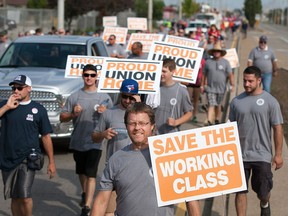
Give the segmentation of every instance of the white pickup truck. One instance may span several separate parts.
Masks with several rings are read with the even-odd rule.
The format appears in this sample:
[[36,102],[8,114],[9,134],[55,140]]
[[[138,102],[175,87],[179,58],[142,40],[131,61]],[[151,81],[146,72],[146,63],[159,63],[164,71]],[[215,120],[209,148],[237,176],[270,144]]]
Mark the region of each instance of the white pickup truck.
[[68,96],[82,87],[83,83],[82,79],[72,79],[64,78],[67,56],[68,55],[106,56],[109,56],[106,47],[102,39],[98,37],[78,36],[56,36],[49,35],[45,36],[33,36],[17,38],[7,49],[0,60],[0,100],[7,99],[11,93],[11,87],[7,84],[19,74],[27,75],[31,78],[33,85],[33,90],[31,93],[31,98],[40,103],[47,109],[50,122],[52,126],[53,130],[52,138],[69,138],[73,129],[72,122],[60,123],[59,118],[60,112]]

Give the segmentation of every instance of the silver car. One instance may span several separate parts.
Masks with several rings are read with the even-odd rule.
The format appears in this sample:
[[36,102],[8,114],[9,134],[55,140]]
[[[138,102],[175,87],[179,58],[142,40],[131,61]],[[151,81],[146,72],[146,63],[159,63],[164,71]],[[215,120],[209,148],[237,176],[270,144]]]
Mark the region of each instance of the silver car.
[[72,79],[64,78],[67,56],[68,55],[106,56],[108,56],[106,47],[102,39],[97,37],[79,36],[50,36],[33,36],[17,38],[7,49],[0,60],[0,100],[7,99],[12,92],[8,84],[12,80],[19,74],[27,75],[31,78],[33,85],[33,90],[31,93],[31,98],[40,103],[47,109],[49,118],[53,129],[53,133],[50,137],[59,138],[66,138],[70,136],[73,129],[72,122],[64,123],[60,123],[59,118],[60,112],[68,96],[83,87],[83,81],[80,79]]

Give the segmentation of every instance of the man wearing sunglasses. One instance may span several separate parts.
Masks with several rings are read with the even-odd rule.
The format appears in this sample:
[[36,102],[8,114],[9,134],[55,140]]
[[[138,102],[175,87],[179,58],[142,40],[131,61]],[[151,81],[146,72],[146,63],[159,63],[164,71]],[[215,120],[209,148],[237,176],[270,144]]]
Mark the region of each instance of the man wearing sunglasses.
[[73,150],[73,155],[76,165],[76,173],[79,177],[82,191],[81,195],[82,199],[80,203],[82,210],[81,216],[89,215],[90,209],[94,194],[96,183],[96,178],[98,167],[102,152],[101,147],[101,142],[92,142],[91,134],[98,123],[100,115],[108,108],[112,107],[112,101],[109,95],[105,93],[98,93],[96,85],[97,75],[97,71],[95,66],[90,64],[86,64],[83,69],[82,78],[84,83],[84,87],[69,96],[60,115],[60,121],[63,122],[73,121],[74,130],[71,136],[70,144],[69,148]]
[[277,60],[273,50],[267,45],[268,39],[266,35],[262,35],[259,39],[259,45],[251,50],[250,54],[249,54],[247,66],[254,66],[258,67],[261,71],[263,90],[264,90],[270,93],[270,89],[272,80],[272,76],[277,76]]
[[[132,79],[127,79],[122,82],[120,90],[119,99],[119,103],[112,108],[103,113],[100,118],[99,123],[94,130],[92,137],[94,142],[102,142],[104,138],[108,140],[107,144],[106,157],[107,162],[112,155],[112,154],[130,144],[131,142],[127,132],[126,126],[124,122],[124,116],[126,109],[136,102],[140,102],[141,100],[138,94],[138,82]],[[106,216],[110,214],[113,215],[116,207],[116,196],[113,192],[106,212]]]
[[8,84],[12,87],[12,93],[8,100],[0,101],[1,136],[0,134],[0,167],[4,184],[4,198],[6,199],[11,198],[11,208],[13,216],[22,215],[32,216],[33,201],[31,191],[35,175],[35,170],[28,166],[27,160],[32,151],[39,153],[41,152],[39,140],[39,133],[41,136],[43,146],[49,159],[47,170],[47,174],[49,174],[50,178],[54,177],[56,173],[56,169],[54,161],[53,150],[53,146],[50,134],[52,130],[46,109],[42,105],[30,99],[30,94],[32,90],[32,83],[30,77],[23,75],[18,75],[13,81]]
[[110,57],[117,58],[126,58],[126,53],[124,48],[120,44],[116,43],[116,35],[113,34],[109,36],[108,41],[106,45],[108,52]]

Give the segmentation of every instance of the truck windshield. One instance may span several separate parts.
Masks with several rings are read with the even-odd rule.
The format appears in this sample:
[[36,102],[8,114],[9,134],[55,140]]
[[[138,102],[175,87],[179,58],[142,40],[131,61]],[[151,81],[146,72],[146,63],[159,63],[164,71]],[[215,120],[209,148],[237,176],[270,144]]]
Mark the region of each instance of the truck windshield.
[[0,60],[0,67],[51,67],[56,68],[65,69],[66,65],[67,57],[69,55],[86,55],[87,51],[85,45],[65,44],[58,44],[42,43],[44,44],[38,43],[13,43],[8,49],[5,53]]

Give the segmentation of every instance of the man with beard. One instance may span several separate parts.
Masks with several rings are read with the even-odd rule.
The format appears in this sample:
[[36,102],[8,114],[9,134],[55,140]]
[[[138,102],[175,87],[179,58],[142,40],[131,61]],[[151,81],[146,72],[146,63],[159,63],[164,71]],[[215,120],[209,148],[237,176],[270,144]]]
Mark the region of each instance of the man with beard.
[[[282,128],[283,120],[279,104],[277,100],[273,96],[262,89],[261,84],[261,70],[253,65],[244,69],[243,82],[245,92],[234,98],[230,105],[229,121],[237,121],[238,127],[242,154],[247,185],[250,178],[251,177],[252,190],[257,193],[257,196],[260,201],[261,212],[261,216],[271,216],[269,201],[273,184],[272,179],[273,175],[270,169],[274,168],[275,170],[280,169],[283,165],[282,151],[283,143],[283,132]],[[247,203],[247,196],[248,190],[237,193],[235,199],[236,210],[238,216],[246,215]],[[271,129],[273,129],[273,136],[275,149],[273,157],[271,137]]]

